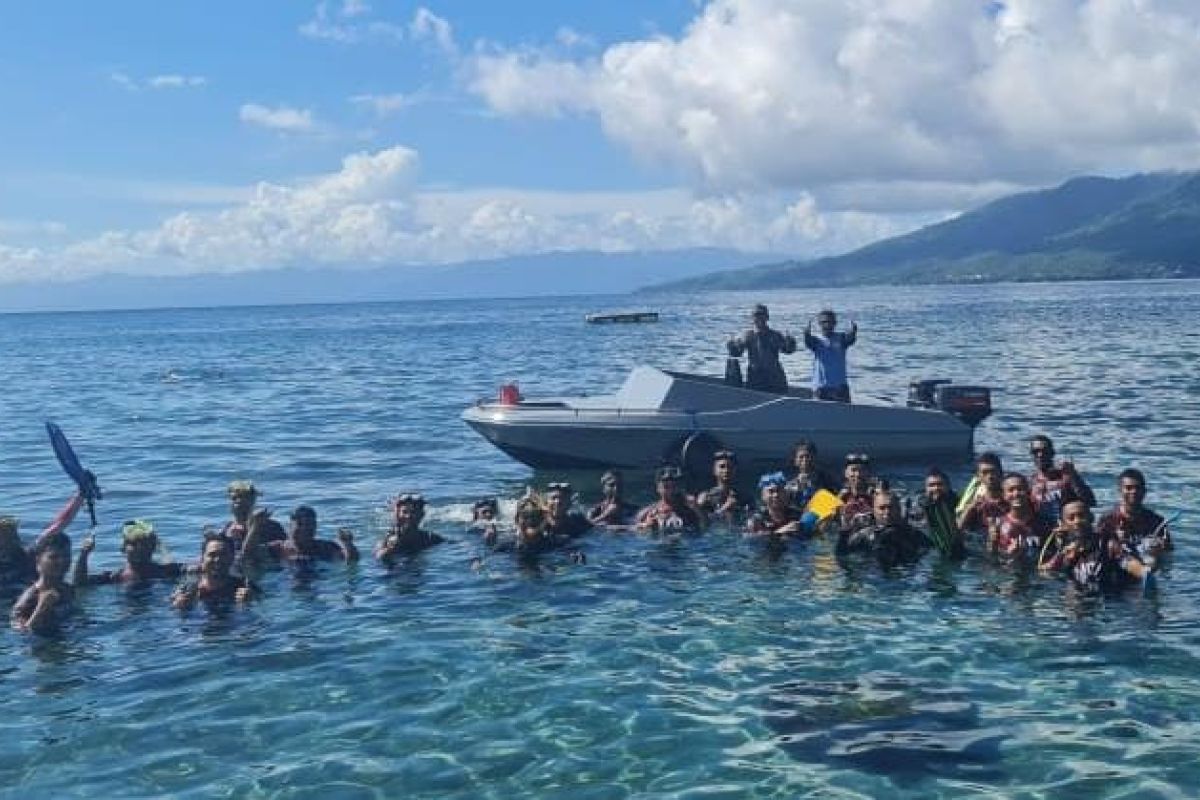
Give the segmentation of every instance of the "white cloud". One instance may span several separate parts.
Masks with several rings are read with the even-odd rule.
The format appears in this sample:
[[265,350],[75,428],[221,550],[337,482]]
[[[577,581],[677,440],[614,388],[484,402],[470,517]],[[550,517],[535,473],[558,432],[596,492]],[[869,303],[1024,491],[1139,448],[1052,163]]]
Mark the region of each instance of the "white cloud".
[[458,51],[453,35],[452,27],[448,21],[424,7],[418,7],[409,26],[410,35],[416,40],[431,40],[445,53],[449,55],[455,55]]
[[239,120],[248,124],[288,133],[302,133],[314,131],[317,127],[312,114],[309,109],[297,109],[284,106],[273,108],[253,103],[242,104],[239,110]]
[[404,28],[396,24],[380,20],[367,20],[372,11],[371,6],[361,0],[343,0],[339,8],[331,12],[329,2],[319,2],[314,10],[313,17],[298,27],[298,33],[307,38],[350,44],[372,39],[388,42],[401,41],[405,35]]
[[0,282],[43,280],[117,272],[137,274],[175,274],[236,271],[293,265],[431,264],[557,250],[597,249],[609,251],[666,249],[699,246],[725,246],[757,251],[824,253],[848,247],[928,221],[928,217],[899,217],[825,210],[808,194],[766,193],[698,197],[679,189],[638,192],[533,192],[516,189],[422,190],[417,185],[419,161],[416,151],[400,146],[346,157],[336,172],[288,184],[260,183],[241,201],[217,210],[180,212],[145,230],[110,231],[81,241],[31,247],[9,242],[0,245]]
[[145,78],[137,78],[121,71],[113,71],[109,77],[112,82],[130,91],[137,91],[142,89],[161,90],[181,89],[201,87],[207,85],[207,80],[203,75],[163,74],[155,75]]
[[352,96],[348,99],[352,104],[369,109],[378,117],[390,116],[415,104],[418,100],[415,95],[399,93],[389,94],[361,94]]
[[206,85],[207,81],[205,77],[174,74],[163,74],[150,77],[146,82],[147,86],[154,89],[172,89],[200,87]]
[[468,86],[495,112],[506,115],[594,114],[607,135],[647,161],[670,165],[697,184],[724,192],[768,187],[815,191],[844,184],[908,182],[966,187],[989,182],[1045,183],[1079,171],[1192,167],[1200,163],[1200,5],[1180,0],[857,0],[711,0],[680,34],[612,44],[596,57],[567,58],[547,50],[479,48],[467,59]]

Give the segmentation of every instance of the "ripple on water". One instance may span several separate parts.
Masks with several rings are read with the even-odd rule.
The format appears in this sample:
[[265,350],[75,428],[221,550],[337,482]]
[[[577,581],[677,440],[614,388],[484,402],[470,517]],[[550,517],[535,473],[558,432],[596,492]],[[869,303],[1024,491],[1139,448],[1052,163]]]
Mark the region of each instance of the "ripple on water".
[[[47,416],[63,425],[107,488],[95,568],[116,566],[116,523],[128,517],[152,517],[176,558],[192,558],[199,528],[226,516],[225,481],[252,476],[279,513],[303,501],[317,506],[324,530],[350,523],[365,550],[383,525],[387,497],[418,489],[432,500],[429,526],[458,541],[385,574],[372,565],[267,574],[263,601],[247,611],[179,616],[166,607],[170,586],[126,594],[97,588],[81,599],[86,615],[59,640],[33,640],[10,633],[0,656],[0,682],[7,689],[0,775],[20,796],[549,797],[1182,797],[1200,782],[1200,585],[1192,575],[1196,468],[1198,387],[1193,375],[1200,339],[1186,324],[1200,312],[1200,283],[1167,284],[860,290],[837,301],[864,326],[851,366],[860,396],[901,399],[909,379],[945,375],[1004,388],[977,444],[1003,452],[1010,468],[1026,469],[1025,437],[1044,428],[1110,503],[1112,475],[1131,463],[1149,471],[1152,502],[1170,513],[1188,509],[1177,528],[1180,550],[1155,595],[1092,597],[973,558],[960,565],[929,558],[908,570],[835,559],[826,541],[768,550],[719,530],[685,542],[599,535],[588,539],[585,568],[552,557],[531,568],[494,555],[470,570],[476,547],[463,531],[472,500],[500,494],[506,514],[533,476],[477,439],[457,418],[461,408],[512,379],[528,394],[609,391],[635,361],[721,372],[724,354],[703,344],[741,326],[751,294],[660,299],[663,325],[597,332],[579,322],[598,300],[401,304],[0,317],[0,370],[21,378],[21,391],[7,394],[0,444],[4,511],[18,514],[27,537],[52,516],[66,489],[40,428]],[[792,328],[828,299],[819,292],[772,292],[772,315]],[[562,352],[587,352],[566,369],[545,359],[549,340]],[[1155,338],[1135,335],[1134,319],[1154,320]],[[595,476],[571,475],[587,500]],[[922,473],[894,475],[896,485],[918,486]],[[79,372],[86,359],[107,367]],[[960,484],[967,465],[950,465]],[[1111,369],[1136,358],[1138,370]]]

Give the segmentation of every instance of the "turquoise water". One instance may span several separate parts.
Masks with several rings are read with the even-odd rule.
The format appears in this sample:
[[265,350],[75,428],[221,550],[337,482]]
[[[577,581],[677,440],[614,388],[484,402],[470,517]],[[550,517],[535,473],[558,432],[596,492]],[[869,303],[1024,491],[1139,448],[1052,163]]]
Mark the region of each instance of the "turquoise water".
[[[977,557],[955,565],[929,557],[905,571],[839,564],[823,541],[771,552],[719,530],[681,544],[596,533],[582,567],[549,556],[533,569],[493,555],[478,572],[467,565],[476,550],[464,532],[469,501],[485,493],[515,497],[533,476],[476,437],[457,418],[463,406],[512,378],[529,394],[611,390],[635,362],[721,373],[724,342],[759,296],[731,294],[650,301],[665,317],[660,325],[596,327],[582,325],[583,313],[627,307],[626,298],[0,316],[0,368],[8,383],[0,402],[0,510],[20,515],[29,538],[71,491],[44,441],[43,419],[57,419],[107,490],[93,568],[117,566],[116,523],[135,514],[155,519],[176,559],[196,556],[200,526],[225,518],[224,483],[252,476],[280,512],[302,501],[317,506],[325,534],[350,523],[368,548],[380,530],[387,496],[422,490],[433,504],[429,526],[456,540],[388,574],[372,563],[267,577],[263,602],[222,616],[169,610],[167,585],[137,595],[103,587],[87,593],[79,619],[56,640],[0,633],[0,786],[7,796],[588,797],[1187,796],[1200,784],[1200,585],[1193,574],[1200,379],[1200,282],[940,289],[863,289],[844,296],[798,292],[770,294],[774,324],[799,332],[805,315],[831,301],[863,327],[851,360],[856,395],[900,398],[910,378],[944,376],[1005,387],[979,441],[1024,468],[1024,437],[1045,429],[1111,504],[1116,471],[1137,464],[1150,475],[1152,506],[1186,515],[1176,529],[1179,551],[1154,596],[1085,597],[1055,582],[1017,575]],[[805,374],[804,358],[787,362],[793,380]]]

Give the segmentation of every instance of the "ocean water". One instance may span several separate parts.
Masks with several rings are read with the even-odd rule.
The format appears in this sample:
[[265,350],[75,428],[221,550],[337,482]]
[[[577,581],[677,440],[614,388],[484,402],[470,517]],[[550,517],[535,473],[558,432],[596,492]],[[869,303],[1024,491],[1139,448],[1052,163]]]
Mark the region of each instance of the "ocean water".
[[[387,573],[373,563],[324,566],[316,576],[280,571],[265,578],[263,601],[226,614],[170,611],[168,585],[135,594],[104,586],[85,593],[79,616],[55,639],[0,633],[0,793],[15,797],[749,797],[1186,797],[1200,788],[1200,585],[1195,572],[1200,435],[1200,282],[878,289],[661,298],[592,298],[0,316],[0,511],[19,515],[28,540],[72,491],[45,442],[43,420],[59,421],[106,490],[93,569],[118,566],[117,525],[130,516],[153,518],[175,559],[195,559],[201,526],[225,519],[225,482],[250,476],[279,515],[302,501],[317,507],[325,535],[350,524],[367,552],[381,530],[388,495],[421,490],[432,502],[428,526],[455,540]],[[724,342],[758,299],[771,304],[774,325],[799,333],[807,316],[829,303],[862,327],[850,364],[857,397],[902,398],[909,379],[943,376],[1000,387],[996,415],[981,427],[978,447],[1000,450],[1010,467],[1026,467],[1025,437],[1045,430],[1111,505],[1116,472],[1134,464],[1149,474],[1151,506],[1175,514],[1178,550],[1154,595],[1083,596],[1060,582],[1015,573],[978,556],[956,564],[931,557],[899,571],[837,562],[827,541],[768,550],[719,529],[683,542],[592,533],[584,566],[550,556],[531,568],[494,554],[472,570],[477,548],[465,531],[468,503],[485,493],[513,498],[538,477],[490,447],[457,419],[462,407],[515,378],[527,395],[612,390],[637,362],[721,374]],[[584,313],[642,306],[662,311],[660,325],[584,326]],[[807,374],[803,355],[786,360],[794,381]],[[948,465],[960,486],[968,466]],[[892,477],[915,486],[917,471]]]

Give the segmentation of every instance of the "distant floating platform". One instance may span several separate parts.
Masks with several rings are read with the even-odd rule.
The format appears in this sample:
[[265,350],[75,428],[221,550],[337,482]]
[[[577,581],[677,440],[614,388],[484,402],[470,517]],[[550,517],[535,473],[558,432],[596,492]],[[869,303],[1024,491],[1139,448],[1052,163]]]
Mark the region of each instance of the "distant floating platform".
[[590,324],[629,323],[651,323],[659,321],[659,313],[651,311],[605,314],[587,314],[584,320]]

